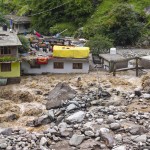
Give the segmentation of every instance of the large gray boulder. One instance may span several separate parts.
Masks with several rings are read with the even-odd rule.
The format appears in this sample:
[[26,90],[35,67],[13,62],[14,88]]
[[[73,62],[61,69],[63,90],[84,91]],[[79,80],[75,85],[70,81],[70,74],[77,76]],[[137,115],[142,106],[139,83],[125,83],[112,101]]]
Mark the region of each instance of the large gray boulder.
[[48,100],[46,104],[46,109],[49,109],[47,110],[54,108],[61,107],[62,103],[66,100],[67,100],[71,99],[75,97],[76,91],[71,88],[67,83],[58,83],[54,89],[49,92],[47,100]]

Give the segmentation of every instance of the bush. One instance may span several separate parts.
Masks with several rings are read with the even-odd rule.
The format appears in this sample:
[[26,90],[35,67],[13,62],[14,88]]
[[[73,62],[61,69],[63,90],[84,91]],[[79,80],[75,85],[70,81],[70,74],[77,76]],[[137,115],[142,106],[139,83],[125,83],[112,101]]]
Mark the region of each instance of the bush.
[[4,57],[0,57],[0,62],[4,62],[15,61],[17,60],[17,58],[9,56],[2,56]]
[[8,22],[0,12],[0,25],[2,25],[7,24],[8,26]]
[[61,32],[65,30],[67,30],[60,35],[67,36],[65,35],[69,36],[72,36],[76,28],[75,27],[72,23],[60,23],[58,24],[57,24],[54,26],[50,28],[50,32],[52,35],[56,35],[56,34]]
[[113,47],[113,41],[106,37],[101,35],[95,35],[94,37],[90,38],[86,45],[87,46],[89,46],[91,50],[92,54],[97,55],[101,53],[105,53],[108,52],[111,47]]
[[29,40],[24,36],[22,35],[20,35],[18,36],[20,41],[22,44],[22,46],[19,46],[19,53],[24,53],[28,52],[30,44]]

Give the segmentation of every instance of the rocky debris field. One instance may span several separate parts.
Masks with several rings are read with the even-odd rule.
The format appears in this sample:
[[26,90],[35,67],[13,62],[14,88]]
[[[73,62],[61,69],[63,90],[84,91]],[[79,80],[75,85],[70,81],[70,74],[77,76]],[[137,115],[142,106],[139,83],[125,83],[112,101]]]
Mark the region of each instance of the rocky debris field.
[[4,87],[0,87],[0,146],[0,150],[149,150],[150,148],[150,75],[148,74],[141,77],[133,77],[130,72],[119,74],[115,77],[105,72],[92,72],[88,74],[58,75],[47,75],[23,77],[21,83],[17,85],[9,85]]
[[148,49],[137,49],[131,48],[127,49],[121,49],[116,52],[126,58],[139,57],[146,56],[150,55],[150,50]]

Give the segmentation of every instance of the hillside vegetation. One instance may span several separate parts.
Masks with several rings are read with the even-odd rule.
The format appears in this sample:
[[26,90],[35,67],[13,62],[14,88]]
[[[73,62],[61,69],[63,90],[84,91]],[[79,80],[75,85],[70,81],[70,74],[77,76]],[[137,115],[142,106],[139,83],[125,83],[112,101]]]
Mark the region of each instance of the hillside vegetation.
[[[51,34],[53,35],[66,29],[69,29],[61,35],[66,36],[84,37],[90,39],[90,43],[93,39],[101,39],[105,42],[104,45],[122,46],[132,45],[133,46],[144,47],[146,48],[150,46],[150,14],[147,13],[149,9],[150,13],[150,0],[112,0],[60,0],[44,0],[40,1],[34,0],[4,0],[0,8],[3,14],[14,14],[21,15],[30,16],[32,20],[32,28],[44,34]],[[97,47],[102,44],[97,42]],[[91,42],[89,45],[93,45]],[[108,39],[107,41],[103,39]]]

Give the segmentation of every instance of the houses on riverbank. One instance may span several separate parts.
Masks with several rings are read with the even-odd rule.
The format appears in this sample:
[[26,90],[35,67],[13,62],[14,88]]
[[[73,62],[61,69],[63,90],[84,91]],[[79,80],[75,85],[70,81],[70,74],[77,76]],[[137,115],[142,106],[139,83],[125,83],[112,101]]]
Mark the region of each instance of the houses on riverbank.
[[8,32],[0,32],[0,83],[5,84],[5,82],[10,83],[16,82],[20,82],[20,60],[18,50],[18,46],[20,46],[22,45],[16,34]]
[[[88,73],[90,68],[89,57],[90,51],[89,47],[81,46],[77,46],[73,45],[71,39],[62,39],[51,37],[52,38],[44,37],[37,37],[39,38],[28,37],[30,42],[30,49],[27,53],[19,54],[18,47],[22,45],[20,41],[15,32],[5,31],[1,31],[0,34],[0,85],[12,83],[20,83],[20,75],[35,75],[39,74],[60,73]],[[130,70],[129,63],[128,59],[126,59],[126,55],[123,50],[122,52],[115,49],[115,53],[110,52],[106,54],[101,54],[97,57],[102,68],[110,71],[108,72],[114,72],[114,67],[118,72],[117,68],[122,71],[122,67],[125,70]],[[148,49],[147,52],[138,57],[140,57],[138,64],[145,68],[149,68],[149,63],[150,57],[144,57],[150,55],[150,51]],[[136,69],[138,68],[133,66],[132,69]],[[117,60],[117,64],[115,66],[114,64]],[[136,55],[133,57],[137,57],[137,53]],[[133,52],[130,54],[133,55]],[[129,55],[129,51],[127,54]]]
[[18,46],[22,45],[16,34],[12,32],[8,31],[3,31],[1,32],[0,33],[0,83],[1,85],[6,84],[13,83],[13,81],[17,84],[20,80],[20,75],[23,74],[30,75],[52,73],[88,73],[89,71],[89,53],[90,51],[88,47],[76,47],[72,45],[64,45],[64,43],[58,44],[60,46],[55,46],[51,47],[50,42],[44,41],[45,40],[40,38],[36,40],[38,42],[32,41],[31,44],[30,51],[21,55],[21,54],[18,53]]

